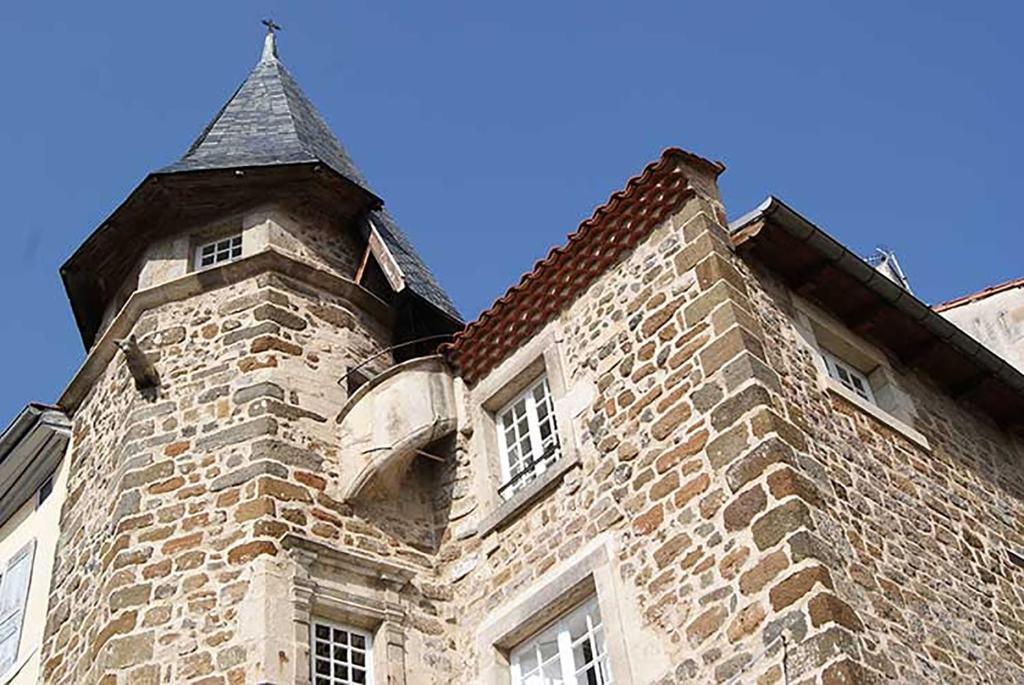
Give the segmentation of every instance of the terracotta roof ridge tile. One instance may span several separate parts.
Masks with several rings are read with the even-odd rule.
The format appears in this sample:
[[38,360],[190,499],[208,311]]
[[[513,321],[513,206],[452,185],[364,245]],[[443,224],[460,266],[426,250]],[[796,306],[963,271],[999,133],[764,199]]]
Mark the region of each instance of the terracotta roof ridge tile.
[[[564,245],[555,246],[487,309],[443,347],[443,351],[459,365],[468,381],[472,382],[510,353],[515,347],[557,314],[565,303],[569,302],[646,234],[665,219],[665,207],[676,206],[695,192],[680,166],[672,164],[681,158],[688,163],[703,167],[717,176],[725,166],[677,148],[668,148],[638,174],[630,178],[623,189],[616,191],[569,235]],[[642,206],[631,203],[646,191],[667,181],[671,192],[660,193]],[[585,264],[577,263],[585,250],[611,228],[615,230],[604,243],[595,245]]]
[[937,312],[945,311],[960,306],[984,299],[1002,292],[1018,287],[1024,287],[1024,276],[1019,278],[1011,279],[953,299],[933,305],[932,309]]

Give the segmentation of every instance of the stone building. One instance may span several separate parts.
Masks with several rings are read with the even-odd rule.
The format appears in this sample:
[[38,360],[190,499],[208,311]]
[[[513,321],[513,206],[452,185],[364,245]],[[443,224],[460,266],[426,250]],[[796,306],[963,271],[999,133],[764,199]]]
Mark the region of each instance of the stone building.
[[271,32],[258,64],[181,160],[148,176],[67,262],[61,272],[89,355],[57,403],[71,419],[66,482],[41,658],[44,683],[699,683],[1024,683],[1024,549],[1020,425],[1024,412],[1024,375],[774,197],[730,226],[716,184],[724,166],[674,148],[663,153],[468,326],[279,59]]

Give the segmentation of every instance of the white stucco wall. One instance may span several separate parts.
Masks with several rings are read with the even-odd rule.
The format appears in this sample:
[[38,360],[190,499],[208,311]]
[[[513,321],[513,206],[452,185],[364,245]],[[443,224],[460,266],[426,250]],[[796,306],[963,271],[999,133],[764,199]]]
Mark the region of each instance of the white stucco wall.
[[0,525],[0,574],[5,569],[8,562],[24,545],[34,539],[35,545],[31,578],[16,662],[7,672],[0,674],[0,685],[33,685],[38,682],[39,665],[39,649],[44,631],[50,582],[57,540],[60,510],[66,495],[66,471],[63,461],[54,474],[54,484],[52,492],[41,505],[37,507],[37,495],[30,497],[14,515]]
[[1024,372],[1024,286],[1002,291],[979,300],[961,305],[941,312],[945,317],[1019,370]]

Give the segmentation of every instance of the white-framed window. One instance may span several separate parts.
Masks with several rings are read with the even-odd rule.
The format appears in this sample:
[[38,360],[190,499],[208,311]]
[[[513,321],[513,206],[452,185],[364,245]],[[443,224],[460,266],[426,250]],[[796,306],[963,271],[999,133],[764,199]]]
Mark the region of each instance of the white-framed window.
[[829,376],[867,401],[877,404],[869,381],[866,375],[827,350],[822,350],[822,357]]
[[604,632],[596,597],[592,597],[513,649],[510,656],[511,681],[513,685],[609,685],[613,682],[609,665]]
[[372,637],[363,631],[317,619],[312,622],[311,638],[312,680],[313,685],[372,685]]
[[543,376],[497,413],[497,417],[502,475],[502,484],[499,490],[503,496],[509,497],[534,478],[544,472],[561,454],[556,420],[547,377]]
[[21,548],[7,563],[5,567],[0,568],[0,678],[17,662],[17,660],[32,572],[35,547],[34,539]]
[[215,265],[232,261],[239,258],[242,253],[242,234],[238,234],[200,245],[195,249],[194,266],[196,270],[204,269]]

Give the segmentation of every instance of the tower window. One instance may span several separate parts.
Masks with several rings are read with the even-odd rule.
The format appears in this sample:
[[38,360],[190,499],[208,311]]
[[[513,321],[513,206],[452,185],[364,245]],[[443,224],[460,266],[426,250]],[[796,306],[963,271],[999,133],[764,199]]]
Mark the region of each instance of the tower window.
[[371,636],[357,630],[316,620],[313,624],[313,637],[312,662],[313,674],[312,681],[314,685],[369,685],[373,683],[370,663],[371,649]]
[[232,236],[198,246],[195,251],[195,269],[198,270],[210,267],[215,265],[232,261],[242,256],[242,234]]

